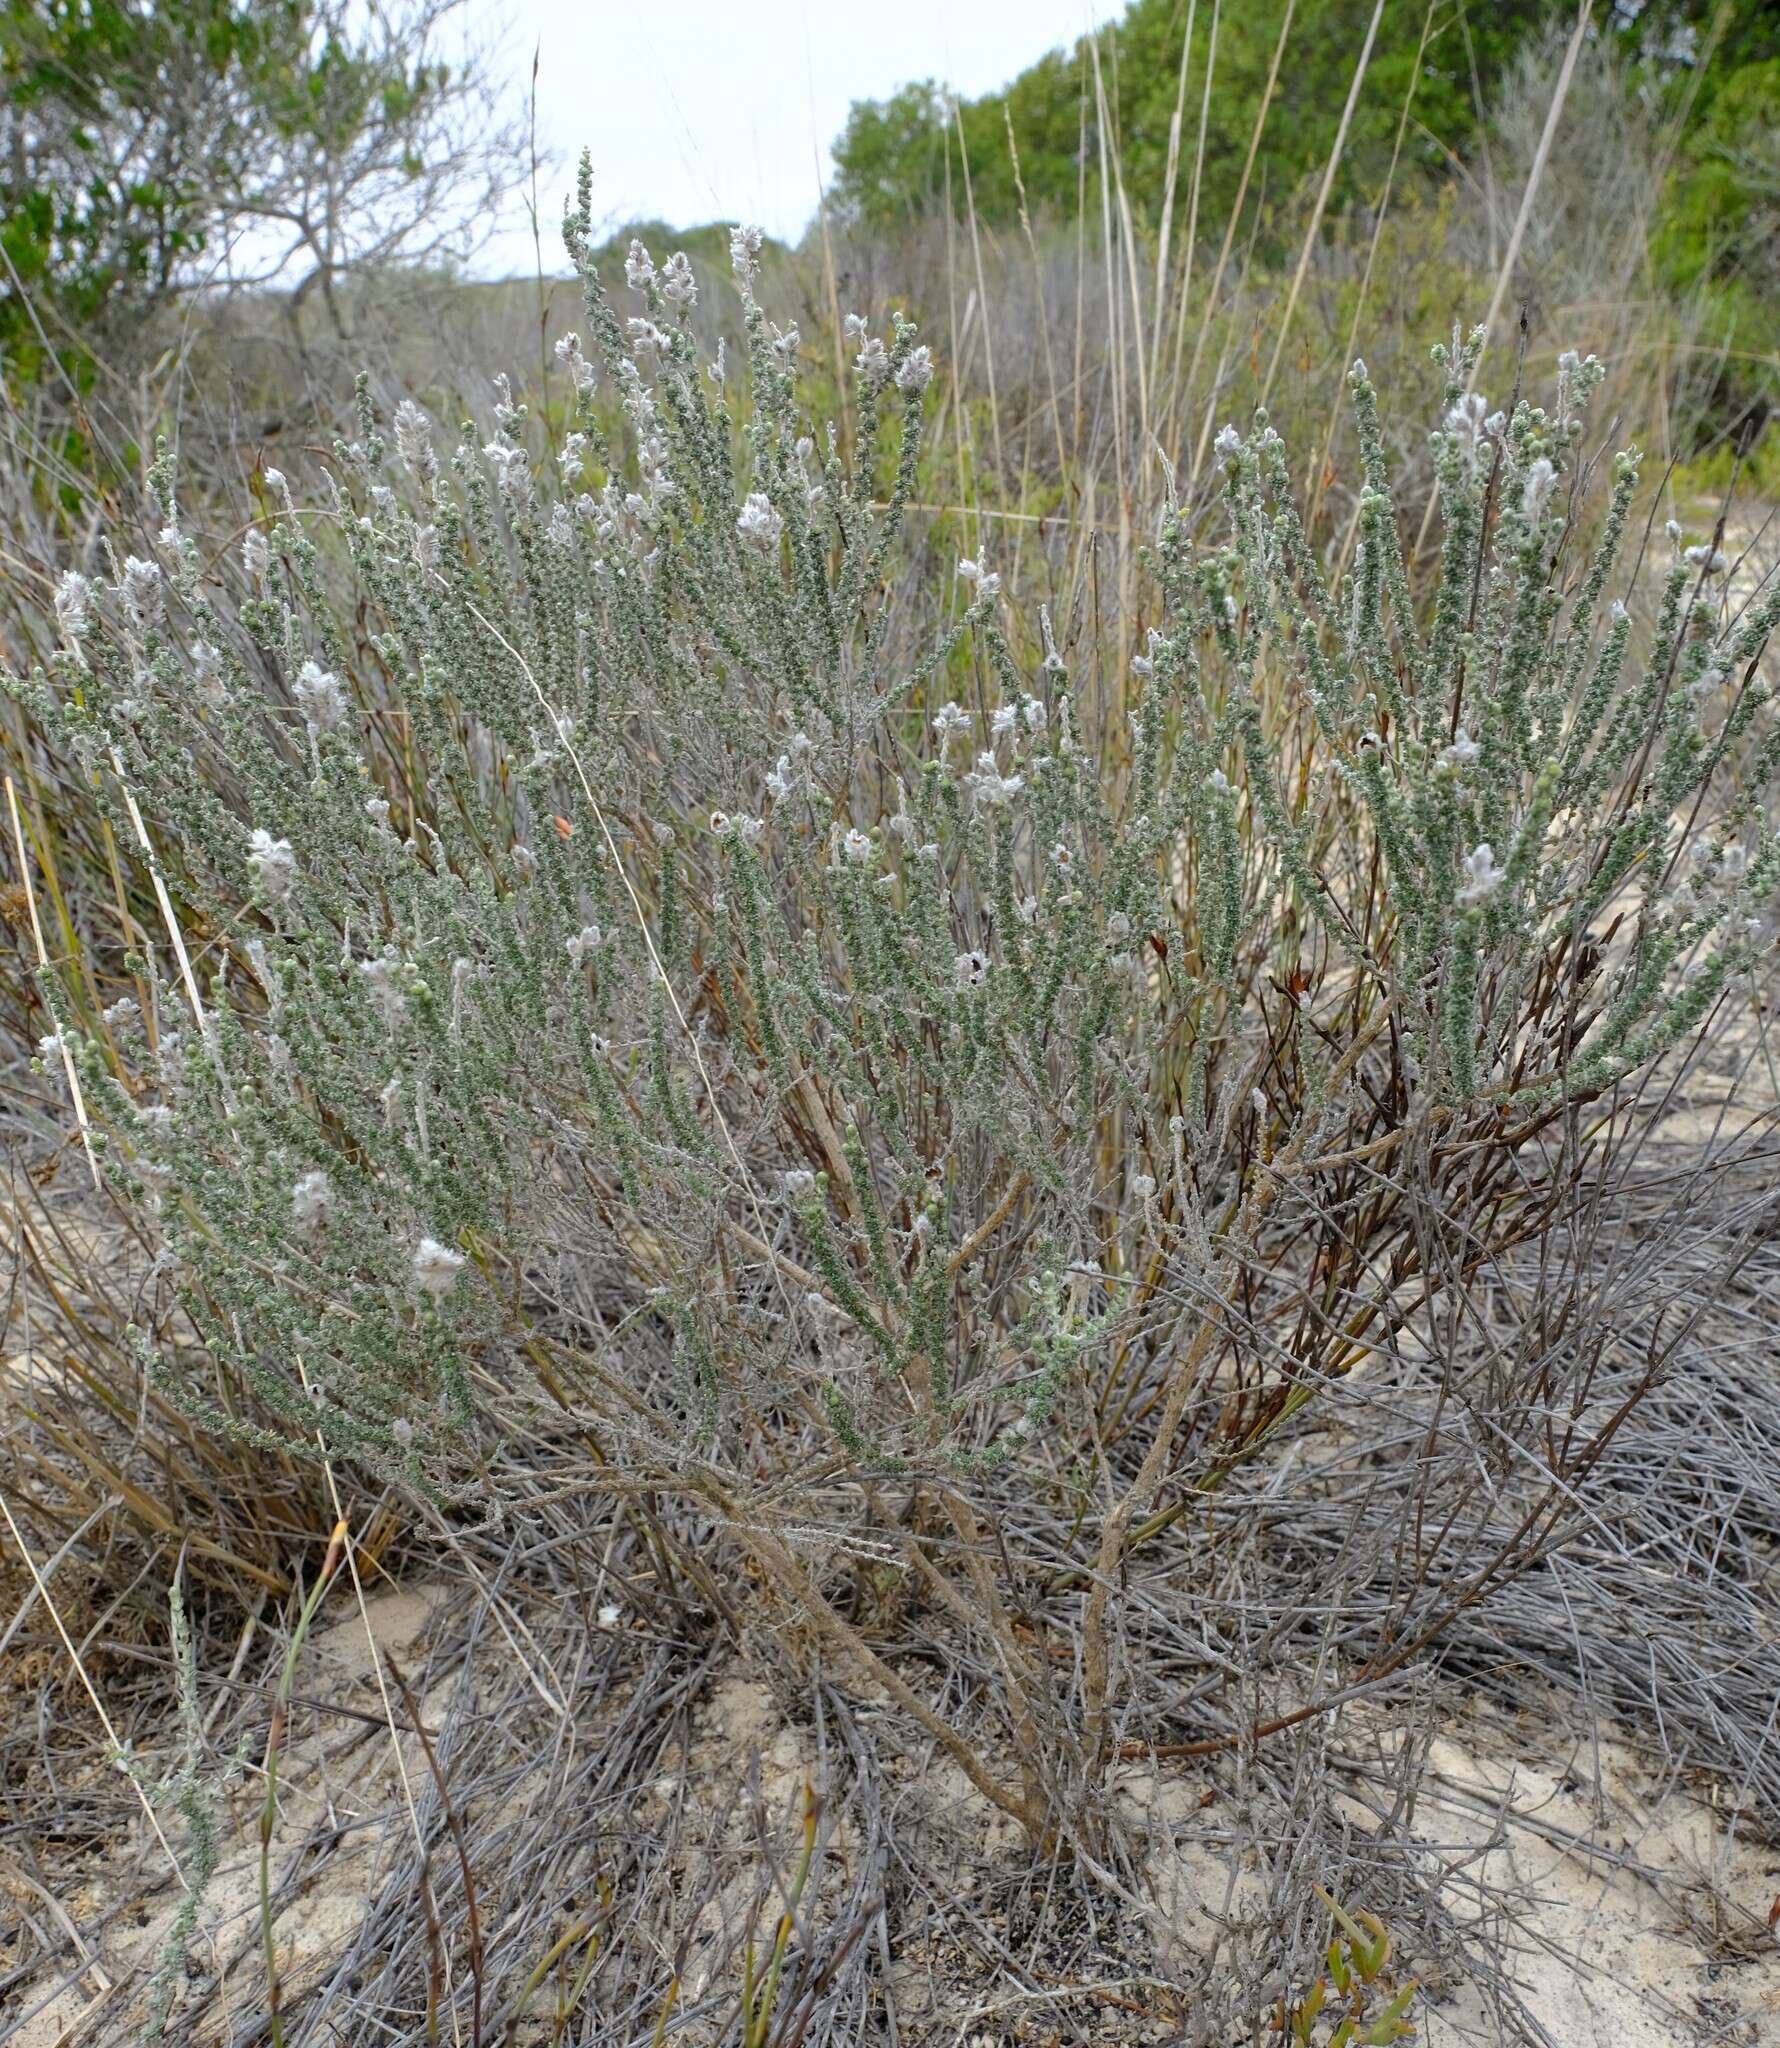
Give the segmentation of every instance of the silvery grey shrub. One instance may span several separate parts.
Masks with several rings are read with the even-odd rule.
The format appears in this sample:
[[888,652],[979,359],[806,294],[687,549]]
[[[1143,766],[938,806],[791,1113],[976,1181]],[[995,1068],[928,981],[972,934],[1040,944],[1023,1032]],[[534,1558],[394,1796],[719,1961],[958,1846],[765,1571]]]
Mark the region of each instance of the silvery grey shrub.
[[[1454,338],[1434,441],[1443,542],[1427,605],[1413,598],[1371,382],[1350,377],[1364,476],[1351,562],[1332,579],[1299,523],[1283,444],[1263,416],[1219,436],[1223,531],[1207,545],[1170,503],[1145,560],[1156,621],[1108,683],[978,557],[920,600],[918,645],[891,625],[933,359],[911,326],[852,319],[854,462],[799,404],[799,344],[755,300],[757,234],[735,233],[746,366],[699,358],[691,266],[632,248],[618,311],[592,268],[585,184],[566,233],[585,280],[587,337],[557,344],[573,411],[549,443],[500,380],[492,418],[447,455],[414,405],[338,448],[321,521],[271,472],[274,509],[214,573],[181,527],[172,462],[154,467],[159,549],[63,579],[55,659],[14,682],[131,844],[138,804],[192,941],[189,974],[146,932],[135,964],[149,1001],[83,1017],[53,977],[49,1070],[74,1063],[113,1182],[152,1219],[194,1330],[252,1404],[175,1346],[154,1363],[170,1393],[204,1423],[306,1456],[324,1450],[447,1495],[471,1489],[477,1414],[548,1399],[600,1407],[620,1459],[722,1473],[764,1426],[817,1430],[852,1469],[1005,1472],[1100,1373],[1134,1372],[1156,1387],[1254,1259],[1288,1268],[1332,1163],[1436,1126],[1497,1146],[1648,1066],[1700,1025],[1765,948],[1780,851],[1768,822],[1780,742],[1758,666],[1780,597],[1728,604],[1722,555],[1674,533],[1654,581],[1624,571],[1639,458],[1588,458],[1583,428],[1599,365],[1564,357],[1551,403],[1494,412],[1474,388],[1481,337]],[[672,1381],[625,1379],[646,1336],[674,1358]],[[1203,1441],[1202,1469],[1253,1450],[1251,1434]],[[1652,617],[1639,635],[1622,601],[1649,582]]]

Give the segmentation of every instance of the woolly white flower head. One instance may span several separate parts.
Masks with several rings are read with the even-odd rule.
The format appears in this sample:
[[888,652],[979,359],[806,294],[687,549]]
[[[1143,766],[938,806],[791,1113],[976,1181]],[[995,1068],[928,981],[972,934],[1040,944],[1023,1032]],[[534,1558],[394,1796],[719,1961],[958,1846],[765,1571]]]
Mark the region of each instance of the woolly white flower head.
[[126,611],[133,625],[139,630],[144,630],[160,621],[164,611],[164,596],[160,569],[155,563],[132,556],[126,559],[122,582],[122,596]]
[[932,728],[943,742],[969,728],[970,720],[968,715],[956,702],[949,702],[939,707],[931,720]]
[[465,1256],[449,1248],[429,1235],[423,1236],[413,1255],[412,1268],[414,1282],[424,1294],[435,1301],[443,1300],[451,1291],[465,1262]]
[[602,928],[597,924],[588,924],[566,942],[566,949],[571,962],[577,966],[583,965],[589,953],[597,951],[602,944],[604,936]]
[[569,373],[578,394],[585,395],[593,386],[595,375],[593,363],[586,357],[579,334],[571,331],[560,337],[555,344],[554,352]]
[[669,257],[661,272],[659,281],[663,297],[670,304],[684,311],[692,309],[697,303],[697,284],[686,252],[678,251]]
[[954,961],[954,976],[957,986],[963,989],[973,989],[981,987],[987,979],[989,963],[985,954],[975,949],[959,953]]
[[624,264],[626,279],[632,289],[641,291],[656,280],[657,272],[652,259],[644,243],[639,239],[632,238]]
[[276,838],[264,828],[254,828],[250,834],[247,863],[268,900],[281,904],[287,902],[295,875],[294,851],[288,839]]
[[763,230],[756,225],[740,224],[731,229],[730,244],[732,268],[737,278],[745,280],[750,279],[756,267],[756,260],[764,240]]
[[783,518],[765,495],[756,492],[749,494],[736,522],[736,530],[745,544],[764,556],[776,552],[783,534],[784,526]]
[[889,357],[881,337],[864,336],[858,353],[855,358],[855,370],[868,391],[880,391],[888,381],[891,373]]
[[264,577],[270,566],[270,552],[269,543],[264,533],[257,528],[251,528],[244,537],[242,544],[244,570],[250,580],[257,581]]
[[1708,576],[1721,576],[1727,571],[1729,564],[1727,554],[1708,543],[1687,548],[1682,559],[1690,566],[1700,569]]
[[293,688],[293,695],[312,732],[319,733],[331,732],[340,722],[345,712],[344,690],[339,677],[312,660],[303,663]]
[[430,438],[430,423],[423,409],[412,399],[403,399],[397,407],[394,416],[394,431],[398,454],[403,462],[424,481],[430,481],[438,469],[438,459]]
[[1482,751],[1481,745],[1470,736],[1464,726],[1456,727],[1452,742],[1441,752],[1439,759],[1444,766],[1452,770],[1461,770],[1472,765],[1480,758]]
[[911,349],[894,375],[897,387],[907,395],[918,396],[925,392],[932,378],[934,367],[931,350],[927,345],[923,344]]
[[66,644],[72,649],[91,626],[92,587],[88,579],[77,570],[69,569],[61,576],[55,593],[54,607],[59,629]]
[[964,783],[976,803],[998,808],[1008,803],[1024,786],[1024,777],[1018,774],[1002,776],[993,754],[985,752],[978,756],[975,770],[965,776]]
[[1456,902],[1460,908],[1473,908],[1483,903],[1497,891],[1506,878],[1504,871],[1497,867],[1491,845],[1483,841],[1463,859],[1462,868],[1466,879],[1456,893]]
[[359,963],[358,971],[364,982],[371,1002],[386,1025],[393,1029],[399,1024],[406,1010],[406,996],[397,979],[397,963],[386,955],[376,955]]
[[331,1220],[335,1206],[335,1194],[325,1170],[315,1169],[302,1174],[294,1183],[291,1193],[292,1224],[301,1235],[313,1235],[324,1229]]
[[1528,522],[1535,522],[1541,518],[1551,498],[1556,482],[1556,468],[1548,458],[1541,457],[1535,460],[1528,469],[1523,490],[1523,509]]
[[873,852],[872,841],[866,833],[855,827],[848,830],[841,841],[842,851],[847,861],[855,865],[862,865],[870,860]]
[[1226,423],[1219,431],[1214,441],[1214,450],[1220,460],[1229,461],[1239,457],[1242,447],[1242,438],[1234,424]]

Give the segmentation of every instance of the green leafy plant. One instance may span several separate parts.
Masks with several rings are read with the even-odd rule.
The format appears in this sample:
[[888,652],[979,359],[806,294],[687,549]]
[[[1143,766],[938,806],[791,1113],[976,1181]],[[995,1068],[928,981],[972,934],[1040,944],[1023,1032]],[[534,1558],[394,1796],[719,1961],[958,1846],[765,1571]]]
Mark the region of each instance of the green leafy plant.
[[[1392,1941],[1378,1917],[1363,1909],[1351,1914],[1320,1886],[1315,1890],[1335,1921],[1335,1931],[1326,1951],[1327,1970],[1291,2008],[1282,2007],[1275,2024],[1298,2048],[1313,2048],[1320,2024],[1330,2029],[1322,2036],[1324,2048],[1378,2048],[1414,2033],[1408,2016],[1417,1987],[1413,1978],[1393,1990],[1388,1972]],[[1391,1994],[1381,2007],[1376,2001],[1387,1992]]]
[[[695,1505],[822,1640],[859,1666],[1037,1841],[1089,1822],[1116,1747],[1116,1595],[1134,1556],[1301,1424],[1387,1333],[1572,1213],[1598,1127],[1582,1116],[1704,1028],[1765,955],[1780,851],[1769,817],[1780,748],[1761,665],[1780,594],[1731,605],[1720,539],[1669,534],[1646,627],[1621,558],[1640,481],[1634,451],[1612,460],[1603,503],[1583,434],[1601,365],[1565,355],[1547,404],[1480,394],[1478,334],[1437,350],[1438,570],[1419,600],[1371,377],[1350,377],[1362,472],[1349,560],[1333,575],[1307,537],[1283,443],[1264,413],[1217,436],[1221,531],[1172,494],[1157,520],[1126,648],[1010,588],[984,551],[908,590],[904,549],[933,357],[910,324],[851,320],[850,442],[801,408],[799,342],[756,299],[757,232],[734,232],[748,374],[695,345],[693,266],[631,246],[620,315],[593,260],[587,179],[566,224],[591,336],[558,341],[573,422],[549,448],[509,389],[445,462],[418,407],[379,421],[367,393],[317,504],[276,471],[236,564],[211,570],[183,528],[172,460],[154,467],[159,547],[63,579],[54,658],[12,684],[123,844],[146,847],[165,928],[121,961],[143,992],[98,1010],[86,979],[46,969],[44,1066],[78,1084],[96,1159],[156,1235],[195,1344],[141,1339],[157,1388],[201,1425],[296,1459],[340,1458],[445,1504],[504,1512],[496,1445],[548,1415],[594,1431],[616,1503],[662,1488]],[[888,1474],[919,1488],[950,1545],[945,1569],[893,1518],[883,1542],[996,1642],[1005,1743],[967,1739],[872,1642],[791,1536],[804,1485],[845,1485],[875,1522]],[[1554,1438],[1531,1353],[1489,1443],[1541,1476],[1521,1539],[1456,1591],[1424,1555],[1363,1676],[1387,1675],[1550,1540],[1619,1420],[1586,1407]],[[1079,1691],[1066,1698],[1009,1605],[983,1525],[991,1488],[1059,1483],[1043,1452],[1063,1432],[1095,1477],[1051,1586],[1081,1590]]]

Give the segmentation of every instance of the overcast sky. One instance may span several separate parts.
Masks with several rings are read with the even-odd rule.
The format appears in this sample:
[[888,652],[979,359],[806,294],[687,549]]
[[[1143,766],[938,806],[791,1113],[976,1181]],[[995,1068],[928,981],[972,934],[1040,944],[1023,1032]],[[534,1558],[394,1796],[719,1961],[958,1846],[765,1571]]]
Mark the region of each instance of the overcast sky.
[[[718,218],[752,218],[779,237],[794,238],[815,213],[819,179],[830,176],[829,149],[855,99],[881,97],[910,80],[933,77],[967,97],[1001,86],[1047,51],[1124,12],[1117,0],[623,0],[470,0],[481,33],[498,36],[503,70],[518,95],[528,94],[533,50],[541,44],[538,97],[540,144],[559,158],[560,170],[540,195],[546,267],[561,267],[555,227],[575,156],[584,144],[594,152],[596,219],[662,218],[683,226]],[[535,264],[530,225],[517,208],[477,264],[484,275],[531,272]]]

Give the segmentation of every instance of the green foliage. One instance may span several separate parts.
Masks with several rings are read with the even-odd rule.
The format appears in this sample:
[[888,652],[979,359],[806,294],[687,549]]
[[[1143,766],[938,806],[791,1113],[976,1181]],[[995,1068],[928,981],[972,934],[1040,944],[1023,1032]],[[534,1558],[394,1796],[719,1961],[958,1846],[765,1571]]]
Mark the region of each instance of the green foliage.
[[[132,344],[140,325],[176,288],[220,267],[327,282],[358,252],[394,253],[422,228],[436,236],[439,220],[425,218],[474,163],[485,134],[474,77],[444,61],[435,46],[451,0],[418,0],[368,16],[339,0],[7,0],[0,12],[0,286],[0,368],[14,385],[40,379],[49,357],[84,378],[93,352]],[[249,234],[245,257],[230,245]]]
[[[1043,58],[1002,91],[958,107],[977,208],[990,218],[1011,218],[1017,201],[1006,130],[1011,125],[1029,198],[1035,205],[1073,211],[1081,175],[1098,188],[1101,141],[1119,162],[1125,190],[1137,215],[1155,224],[1163,203],[1187,17],[1184,0],[1134,0],[1116,30],[1103,36],[1098,65],[1111,130],[1103,138],[1090,41]],[[1415,158],[1436,169],[1466,148],[1477,124],[1476,80],[1490,80],[1525,39],[1543,29],[1559,10],[1556,0],[1508,0],[1488,9],[1447,11],[1421,53],[1421,9],[1386,7],[1344,155],[1334,205],[1371,195],[1388,161],[1404,101],[1414,84]],[[1373,10],[1369,0],[1330,0],[1330,4],[1294,7],[1287,51],[1268,111],[1262,173],[1264,192],[1278,198],[1322,165],[1329,154]],[[935,86],[924,83],[855,107],[835,148],[837,201],[870,227],[890,225],[944,198],[948,103]],[[1271,70],[1288,0],[1260,0],[1260,4],[1220,10],[1206,145],[1201,215],[1221,223],[1236,196],[1258,108]],[[1179,175],[1184,201],[1212,32],[1210,1],[1195,11]],[[962,203],[962,181],[955,167],[953,200]]]
[[[756,302],[758,237],[734,235],[751,388],[699,355],[691,268],[628,252],[632,320],[613,311],[577,213],[569,224],[597,358],[563,338],[575,409],[549,463],[512,398],[442,466],[426,419],[404,406],[391,454],[368,406],[335,457],[354,594],[329,596],[314,533],[278,475],[239,572],[217,580],[182,529],[170,463],[153,472],[163,552],[63,582],[53,662],[14,685],[129,843],[123,791],[139,792],[184,902],[215,937],[213,973],[93,1017],[75,987],[44,978],[109,1171],[161,1232],[193,1325],[252,1393],[252,1417],[219,1408],[206,1377],[160,1360],[167,1391],[207,1426],[454,1490],[486,1384],[570,1368],[538,1345],[524,1279],[567,1235],[673,1349],[680,1393],[637,1455],[699,1470],[735,1419],[803,1387],[857,1467],[974,1473],[1015,1458],[1130,1329],[1104,1275],[1182,1268],[1170,1300],[1201,1300],[1228,1242],[1318,1211],[1309,1162],[1433,1118],[1464,1159],[1649,1066],[1757,959],[1780,858],[1764,809],[1780,760],[1756,670],[1780,597],[1728,612],[1712,547],[1677,534],[1647,640],[1606,596],[1639,477],[1628,451],[1586,536],[1577,452],[1601,366],[1565,356],[1551,403],[1495,413],[1475,391],[1477,336],[1436,352],[1447,383],[1433,447],[1445,532],[1431,604],[1412,598],[1372,382],[1352,374],[1364,474],[1352,570],[1331,584],[1300,523],[1282,441],[1265,419],[1219,434],[1225,537],[1166,510],[1148,561],[1155,625],[1125,684],[1099,691],[1040,611],[1022,626],[991,564],[967,560],[892,640],[899,530],[918,470],[929,353],[910,327],[853,325],[856,476],[801,412],[798,348]],[[1205,1447],[1204,1485],[1311,1397],[1310,1366],[1252,1429]],[[790,1257],[739,1290],[714,1279],[778,1241]],[[988,1271],[983,1248],[1015,1204],[1025,1221]]]

